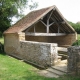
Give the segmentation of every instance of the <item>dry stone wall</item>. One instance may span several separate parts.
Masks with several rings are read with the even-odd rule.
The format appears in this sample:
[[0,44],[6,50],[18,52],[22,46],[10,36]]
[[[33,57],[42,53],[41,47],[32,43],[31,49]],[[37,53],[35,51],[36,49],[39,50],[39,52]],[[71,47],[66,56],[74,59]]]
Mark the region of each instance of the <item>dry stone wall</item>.
[[69,47],[68,50],[68,57],[69,55],[68,60],[68,71],[70,74],[79,75],[80,75],[80,46],[71,46],[73,47]]
[[[28,61],[34,64],[36,64],[42,67],[46,67],[50,66],[54,64],[53,62],[57,59],[58,53],[57,55],[57,50],[55,50],[52,48],[57,46],[57,44],[49,43],[33,42],[29,41],[20,41],[20,54],[22,58],[26,61]],[[56,48],[55,47],[55,49],[56,49]],[[52,56],[52,54],[53,54],[53,55]]]

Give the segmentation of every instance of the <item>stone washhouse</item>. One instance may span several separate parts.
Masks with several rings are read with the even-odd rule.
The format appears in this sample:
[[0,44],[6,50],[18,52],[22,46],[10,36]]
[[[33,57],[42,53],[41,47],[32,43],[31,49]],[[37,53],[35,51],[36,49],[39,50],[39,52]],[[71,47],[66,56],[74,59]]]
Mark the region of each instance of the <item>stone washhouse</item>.
[[[8,29],[4,32],[4,49],[7,54],[21,59],[30,63],[37,65],[41,67],[48,67],[56,64],[54,63],[58,61],[58,53],[59,49],[61,52],[61,50],[63,51],[67,51],[67,47],[68,47],[73,44],[76,40],[76,37],[77,35],[75,31],[72,26],[70,26],[66,20],[57,8],[56,6],[53,6],[49,7],[38,10],[33,11],[28,14],[20,20],[15,24],[13,25]],[[67,13],[69,12],[67,11],[66,11]]]

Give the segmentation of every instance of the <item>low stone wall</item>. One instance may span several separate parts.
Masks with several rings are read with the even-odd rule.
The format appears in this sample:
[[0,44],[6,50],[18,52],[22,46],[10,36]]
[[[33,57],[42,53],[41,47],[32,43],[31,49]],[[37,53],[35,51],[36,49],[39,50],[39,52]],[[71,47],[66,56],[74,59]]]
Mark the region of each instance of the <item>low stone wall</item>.
[[80,75],[80,46],[71,46],[73,47],[69,47],[68,50],[68,71],[70,74],[79,75]]
[[58,55],[56,47],[58,45],[55,43],[56,44],[52,43],[44,43],[38,42],[24,41],[20,41],[20,54],[23,59],[23,60],[31,62],[31,63],[36,64],[43,67],[47,67],[53,65],[54,65],[54,61],[56,60]]

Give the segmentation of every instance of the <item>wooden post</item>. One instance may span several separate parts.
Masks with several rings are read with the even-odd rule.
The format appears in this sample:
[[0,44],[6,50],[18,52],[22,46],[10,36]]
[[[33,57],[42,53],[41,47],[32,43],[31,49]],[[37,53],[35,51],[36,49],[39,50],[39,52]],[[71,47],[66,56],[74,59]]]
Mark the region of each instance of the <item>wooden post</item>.
[[34,27],[34,34],[36,32],[35,28],[35,24]]
[[49,18],[47,21],[47,31],[45,32],[49,33]]
[[60,31],[60,29],[58,25],[58,34]]

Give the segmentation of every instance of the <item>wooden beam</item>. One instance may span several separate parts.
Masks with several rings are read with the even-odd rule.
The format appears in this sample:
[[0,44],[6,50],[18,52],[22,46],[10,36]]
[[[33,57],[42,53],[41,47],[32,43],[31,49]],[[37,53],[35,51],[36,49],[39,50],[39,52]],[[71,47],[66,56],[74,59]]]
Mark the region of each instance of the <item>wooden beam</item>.
[[49,24],[49,27],[55,23],[56,22],[51,22],[53,23]]
[[34,27],[34,34],[36,32],[35,28],[35,24]]
[[56,23],[58,27],[60,27],[58,23],[55,19],[51,17],[52,20]]
[[47,26],[41,19],[40,21],[47,27]]
[[60,32],[60,28],[58,26],[58,34]]
[[49,18],[47,21],[47,28],[46,32],[49,33]]
[[53,12],[54,11],[52,11],[48,18],[48,20],[49,20]]
[[[55,22],[58,27],[58,34],[60,31],[60,26],[56,20],[56,19],[51,17],[51,19]],[[64,32],[64,31],[63,30],[63,32]]]
[[55,9],[57,8],[53,8],[53,11],[57,10]]
[[63,36],[67,34],[63,33],[31,33],[33,32],[29,33],[30,32],[26,33],[26,35],[33,36]]
[[39,19],[38,21],[31,26],[30,26],[26,29],[24,31],[28,32],[33,26],[39,22]]

